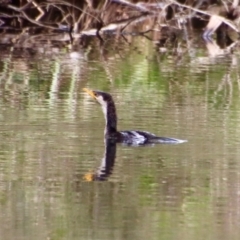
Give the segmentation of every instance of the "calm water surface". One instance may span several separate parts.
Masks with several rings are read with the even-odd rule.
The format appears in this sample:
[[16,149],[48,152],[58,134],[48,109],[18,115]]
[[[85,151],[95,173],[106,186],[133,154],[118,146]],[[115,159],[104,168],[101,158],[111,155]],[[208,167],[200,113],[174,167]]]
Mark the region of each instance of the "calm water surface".
[[[1,46],[0,67],[0,217],[0,235],[5,239],[152,239],[240,239],[240,207],[240,104],[239,54],[235,53],[216,56],[212,54],[202,41],[196,42],[191,47],[183,46],[165,51],[156,48],[152,42],[137,37],[128,42],[108,43],[101,51],[94,42],[87,48],[70,50],[66,47],[46,46],[32,49]],[[104,120],[100,106],[82,91],[83,87],[103,90],[111,93],[115,99],[118,111],[119,129],[126,130],[145,130],[164,136],[188,139],[188,143],[177,145],[161,145],[140,147],[112,146],[106,149],[103,138]],[[110,168],[104,169],[104,162],[107,158]]]

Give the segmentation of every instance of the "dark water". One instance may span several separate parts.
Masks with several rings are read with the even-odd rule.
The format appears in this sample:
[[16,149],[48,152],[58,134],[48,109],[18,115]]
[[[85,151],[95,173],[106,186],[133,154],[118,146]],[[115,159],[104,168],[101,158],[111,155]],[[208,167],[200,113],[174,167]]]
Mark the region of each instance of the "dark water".
[[[239,55],[235,53],[226,53],[213,51],[200,40],[195,42],[191,46],[183,45],[168,49],[160,49],[151,42],[140,37],[130,37],[128,42],[110,42],[100,49],[95,41],[87,48],[70,49],[66,46],[49,46],[30,48],[18,48],[1,45],[0,68],[0,232],[2,239],[162,239],[240,239],[240,142],[239,138],[240,114],[239,106],[240,100]],[[103,178],[107,181],[93,181],[102,170],[105,148],[103,137],[104,119],[100,107],[82,91],[83,87],[111,92],[116,102],[119,118],[119,129],[125,130],[132,129],[145,130],[164,136],[188,139],[188,143],[177,145],[161,145],[142,147],[112,146],[110,156],[110,169]]]

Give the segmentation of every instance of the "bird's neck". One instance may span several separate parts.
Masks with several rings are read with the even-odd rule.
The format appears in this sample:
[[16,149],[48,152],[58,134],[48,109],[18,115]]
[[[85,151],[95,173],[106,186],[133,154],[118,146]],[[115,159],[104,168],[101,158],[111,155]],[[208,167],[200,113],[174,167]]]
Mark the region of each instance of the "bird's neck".
[[105,118],[105,136],[107,136],[115,134],[117,131],[117,117],[116,110],[114,102],[109,102],[104,106],[102,106],[103,111]]

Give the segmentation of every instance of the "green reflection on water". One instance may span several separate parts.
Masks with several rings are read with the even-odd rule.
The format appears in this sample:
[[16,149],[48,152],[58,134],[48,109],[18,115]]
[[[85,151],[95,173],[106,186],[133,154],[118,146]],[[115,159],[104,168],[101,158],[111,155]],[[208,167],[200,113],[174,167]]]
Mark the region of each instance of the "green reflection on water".
[[[6,239],[55,239],[210,239],[239,239],[238,223],[239,219],[239,155],[239,87],[238,79],[239,71],[233,62],[235,55],[216,58],[210,58],[203,48],[198,49],[193,46],[196,55],[188,54],[184,45],[185,55],[173,50],[166,53],[157,52],[152,43],[134,38],[132,45],[124,47],[119,54],[112,50],[111,46],[105,46],[109,51],[104,57],[96,47],[87,54],[78,53],[79,58],[70,58],[71,51],[65,49],[56,53],[43,53],[36,51],[34,56],[27,58],[13,52],[1,56],[0,127],[1,142],[0,147],[0,215],[1,235]],[[147,130],[163,136],[185,138],[189,140],[188,144],[180,146],[159,146],[144,148],[129,148],[118,145],[116,161],[112,173],[105,182],[83,182],[84,174],[98,171],[104,153],[103,134],[104,120],[99,106],[82,93],[82,88],[87,87],[111,92],[116,100],[119,116],[119,128]]]

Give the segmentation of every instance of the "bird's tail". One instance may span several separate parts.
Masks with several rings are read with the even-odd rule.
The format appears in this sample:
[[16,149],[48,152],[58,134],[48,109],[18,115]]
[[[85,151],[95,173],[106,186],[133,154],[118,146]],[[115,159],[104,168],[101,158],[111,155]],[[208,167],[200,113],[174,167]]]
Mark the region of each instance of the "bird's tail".
[[153,139],[150,141],[153,143],[172,144],[179,144],[184,143],[189,141],[187,140],[173,138],[163,137],[157,137]]

